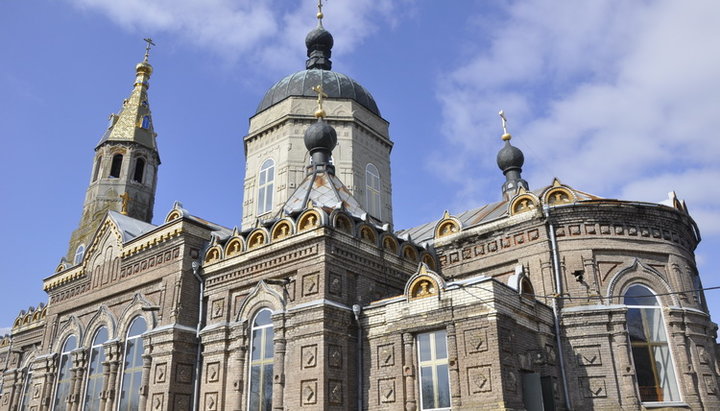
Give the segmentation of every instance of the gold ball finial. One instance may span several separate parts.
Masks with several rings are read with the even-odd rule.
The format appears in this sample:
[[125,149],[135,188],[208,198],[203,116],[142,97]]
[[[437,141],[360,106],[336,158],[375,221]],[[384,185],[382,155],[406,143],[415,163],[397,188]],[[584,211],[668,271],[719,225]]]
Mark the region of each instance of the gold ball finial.
[[324,14],[322,12],[318,12],[316,15],[317,18],[320,19],[320,20],[324,18]]
[[317,109],[314,114],[316,118],[324,118],[326,115],[325,111],[322,109]]
[[500,137],[504,141],[509,141],[512,137],[510,133],[508,132],[507,127],[507,120],[505,116],[504,110],[500,110],[499,113],[498,113],[502,120],[502,126],[504,134]]

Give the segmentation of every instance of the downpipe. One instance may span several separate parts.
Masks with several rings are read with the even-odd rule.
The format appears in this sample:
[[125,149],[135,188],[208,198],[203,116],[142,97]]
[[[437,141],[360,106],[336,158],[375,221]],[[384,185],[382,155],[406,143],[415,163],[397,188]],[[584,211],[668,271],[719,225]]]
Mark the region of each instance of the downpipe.
[[357,373],[357,411],[363,411],[363,397],[364,393],[363,386],[363,353],[362,332],[362,328],[360,320],[360,314],[363,308],[358,304],[353,304],[352,309],[357,325],[357,337],[358,351],[356,363]]
[[196,334],[197,346],[195,364],[193,396],[193,411],[197,411],[199,408],[199,396],[200,382],[201,360],[202,350],[200,338],[200,332],[202,327],[204,308],[204,280],[198,273],[200,266],[200,262],[197,260],[192,260],[192,269],[193,275],[199,284],[199,300],[198,321],[196,329]]
[[554,274],[555,280],[555,295],[553,299],[553,309],[558,357],[559,362],[565,402],[568,410],[573,409],[569,394],[561,336],[559,299],[563,294],[563,289],[561,279],[559,260],[559,254],[555,229],[554,225],[550,222],[549,215],[549,209],[545,207],[543,211],[548,229],[550,240]]

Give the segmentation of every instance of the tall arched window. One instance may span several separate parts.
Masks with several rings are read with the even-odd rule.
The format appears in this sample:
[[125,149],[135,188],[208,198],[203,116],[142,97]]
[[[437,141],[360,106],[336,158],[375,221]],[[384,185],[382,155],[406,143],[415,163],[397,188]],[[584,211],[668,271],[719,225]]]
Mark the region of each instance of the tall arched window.
[[147,329],[146,321],[141,317],[136,317],[132,322],[128,331],[125,343],[123,372],[121,386],[119,411],[130,411],[139,409],[140,392],[143,363],[142,355],[144,350],[143,340],[141,336]]
[[80,244],[77,248],[74,257],[74,264],[76,265],[81,263],[83,259],[85,250],[85,246],[84,244]]
[[271,410],[272,402],[272,390],[273,356],[274,352],[273,341],[273,329],[271,317],[271,311],[268,309],[262,309],[257,314],[252,322],[251,337],[250,368],[249,372],[248,407],[248,411],[267,411]]
[[450,389],[447,344],[447,334],[445,330],[440,330],[432,332],[417,334],[417,347],[418,351],[420,383],[421,410],[428,410],[449,409],[450,405]]
[[263,162],[260,171],[258,181],[258,194],[257,215],[263,214],[272,210],[274,182],[274,162],[272,159],[268,159]]
[[121,168],[122,164],[123,156],[122,154],[117,154],[113,156],[109,177],[118,178],[120,177]]
[[72,363],[71,352],[77,348],[77,340],[76,336],[72,335],[68,337],[63,345],[58,364],[58,369],[53,407],[53,411],[65,411],[68,405],[67,400],[71,392],[72,386],[72,371],[71,373]]
[[379,219],[381,218],[381,193],[380,176],[377,167],[370,163],[368,163],[366,167],[366,190],[367,210],[369,214]]
[[143,117],[142,124],[142,128],[147,129],[150,127],[150,117],[146,115],[146,116]]
[[28,411],[30,408],[30,403],[32,398],[31,391],[32,372],[29,364],[22,390],[21,397],[21,401],[17,411]]
[[143,178],[145,167],[145,160],[141,158],[137,158],[135,162],[135,167],[133,175],[133,180],[137,182],[141,183],[143,182]]
[[632,285],[624,293],[624,304],[628,305],[627,318],[627,328],[629,333],[632,350],[632,354],[640,396],[642,402],[656,402],[679,401],[680,396],[668,342],[661,309],[656,297],[652,291],[643,285]]
[[96,410],[100,409],[100,397],[103,387],[104,380],[103,367],[103,363],[105,360],[103,345],[108,339],[108,332],[106,327],[100,327],[97,331],[93,340],[92,345],[89,351],[89,362],[87,372],[87,376],[85,392],[83,399],[83,410]]

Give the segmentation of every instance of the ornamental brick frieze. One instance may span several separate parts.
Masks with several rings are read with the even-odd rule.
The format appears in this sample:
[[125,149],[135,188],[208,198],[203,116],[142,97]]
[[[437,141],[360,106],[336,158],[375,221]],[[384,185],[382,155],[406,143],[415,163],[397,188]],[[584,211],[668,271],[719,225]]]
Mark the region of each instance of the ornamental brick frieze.
[[235,280],[239,278],[245,278],[259,272],[265,272],[291,264],[297,264],[299,259],[304,258],[318,254],[319,250],[318,244],[296,249],[286,253],[278,254],[271,258],[263,259],[253,264],[243,265],[240,269],[226,273],[216,274],[206,280],[206,289],[208,290]]
[[172,261],[177,260],[180,256],[180,247],[178,246],[172,249],[163,251],[141,260],[122,266],[120,270],[120,279],[134,275],[136,275],[158,266],[164,265]]
[[53,303],[58,303],[66,300],[86,293],[91,289],[89,281],[82,284],[80,284],[71,288],[64,289],[51,296]]
[[440,266],[443,268],[450,267],[462,263],[483,258],[489,255],[508,250],[523,245],[537,241],[540,237],[540,228],[533,228],[527,230],[484,239],[477,239],[477,241],[458,248],[450,248],[440,251],[438,249]]
[[[404,272],[390,267],[379,262],[381,260],[370,259],[362,256],[349,250],[337,247],[333,247],[331,251],[333,255],[347,260],[357,264],[362,267],[387,274],[389,278],[401,281],[404,283],[407,279],[410,272]],[[416,263],[415,265],[412,270],[416,269]]]

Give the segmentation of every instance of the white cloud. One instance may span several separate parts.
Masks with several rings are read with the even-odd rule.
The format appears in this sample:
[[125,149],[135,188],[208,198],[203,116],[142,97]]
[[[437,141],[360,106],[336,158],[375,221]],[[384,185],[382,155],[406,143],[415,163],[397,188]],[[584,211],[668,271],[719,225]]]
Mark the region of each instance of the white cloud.
[[[241,60],[247,65],[261,65],[282,73],[298,68],[304,52],[302,41],[309,30],[315,23],[316,4],[310,1],[294,2],[273,1],[197,0],[67,0],[81,9],[100,13],[127,30],[176,35],[187,41],[214,51],[231,63]],[[325,8],[326,26],[335,38],[334,54],[348,53],[377,29],[380,22],[393,23],[395,2],[383,2],[379,4],[370,0],[334,2]]]
[[[479,167],[468,159],[481,157],[478,153],[500,148],[500,122],[496,112],[502,107],[508,115],[514,143],[526,153],[525,177],[534,188],[549,183],[554,175],[572,186],[603,196],[646,201],[660,201],[671,190],[676,190],[679,197],[685,199],[704,232],[720,233],[720,209],[714,205],[720,173],[720,140],[716,136],[720,126],[720,54],[712,51],[720,42],[720,26],[714,21],[720,10],[720,3],[709,1],[684,2],[666,1],[634,2],[564,2],[561,8],[555,1],[537,0],[513,3],[486,48],[476,50],[466,63],[452,73],[450,85],[443,84],[441,99],[446,136],[465,170],[453,170],[449,178],[477,174]],[[496,186],[475,187],[479,201],[497,200],[499,194]],[[481,173],[499,174],[492,158],[480,164]],[[490,198],[483,198],[483,192],[491,193]]]
[[1,337],[5,335],[10,334],[11,330],[11,327],[0,327],[0,337]]

